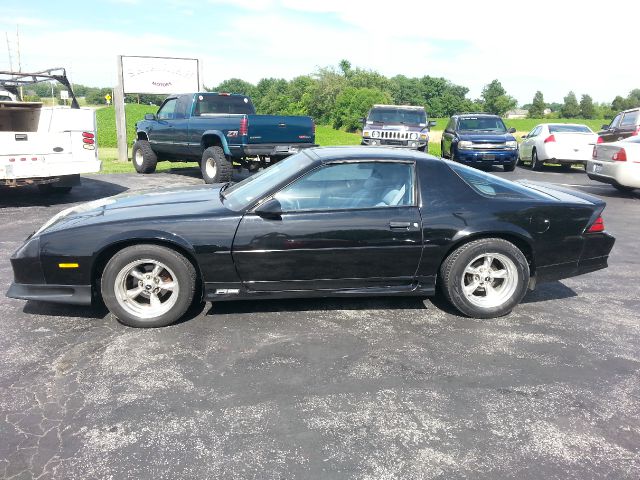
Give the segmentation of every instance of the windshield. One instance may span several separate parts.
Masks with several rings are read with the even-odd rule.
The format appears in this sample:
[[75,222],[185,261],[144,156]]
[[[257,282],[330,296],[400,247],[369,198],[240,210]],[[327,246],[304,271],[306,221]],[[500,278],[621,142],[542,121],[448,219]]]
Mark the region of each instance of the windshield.
[[501,134],[506,133],[506,128],[502,120],[497,117],[468,117],[464,118],[459,118],[458,130],[473,131],[484,131]]
[[195,115],[220,114],[255,114],[255,109],[249,98],[242,96],[221,95],[217,94],[199,94],[195,109]]
[[239,210],[250,206],[253,202],[271,192],[275,187],[289,179],[295,178],[307,167],[314,163],[312,159],[302,151],[262,170],[238,183],[231,186],[223,191],[226,206],[233,210]]
[[371,110],[368,117],[367,121],[389,124],[426,124],[426,113],[420,110],[393,108],[376,108]]
[[582,125],[549,125],[549,132],[552,133],[593,133],[589,127]]

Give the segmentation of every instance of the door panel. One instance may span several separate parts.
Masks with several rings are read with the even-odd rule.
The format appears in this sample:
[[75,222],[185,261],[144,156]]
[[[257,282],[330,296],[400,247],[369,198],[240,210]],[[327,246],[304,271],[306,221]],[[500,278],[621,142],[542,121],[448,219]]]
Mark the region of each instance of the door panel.
[[309,290],[411,285],[420,260],[422,242],[421,223],[418,207],[404,206],[351,210],[283,213],[279,220],[266,219],[254,214],[247,214],[240,223],[234,242],[233,257],[240,277],[247,288],[254,290]]

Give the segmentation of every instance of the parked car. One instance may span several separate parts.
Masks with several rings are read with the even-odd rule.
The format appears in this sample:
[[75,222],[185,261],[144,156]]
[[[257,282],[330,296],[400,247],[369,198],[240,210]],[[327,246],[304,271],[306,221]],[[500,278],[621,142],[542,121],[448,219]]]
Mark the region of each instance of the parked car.
[[445,158],[472,166],[485,168],[495,165],[502,165],[505,171],[514,171],[518,156],[518,147],[516,139],[512,134],[516,132],[514,128],[507,129],[502,119],[495,115],[474,113],[453,115],[450,119],[443,133],[441,144],[441,155]]
[[519,147],[519,161],[530,163],[532,170],[540,170],[545,162],[560,164],[569,169],[572,164],[585,164],[591,158],[593,147],[598,140],[598,135],[585,125],[577,124],[564,124],[544,123],[538,125],[524,137]]
[[430,127],[436,126],[434,121],[429,121],[424,106],[373,105],[364,121],[361,145],[382,146],[392,146],[425,151],[428,147]]
[[[42,193],[68,193],[75,186],[80,184],[80,174],[99,172],[101,167],[96,142],[96,125],[95,110],[90,108],[80,108],[64,69],[61,68],[32,73],[0,71],[0,87],[7,90],[9,99],[0,98],[0,185],[19,187],[36,184]],[[71,99],[71,107],[44,107],[41,102],[25,102],[19,97],[20,87],[51,81],[60,82],[67,90]]]
[[153,191],[145,194],[116,196],[65,210],[44,224],[11,258],[15,278],[7,295],[14,298],[90,305],[93,294],[99,295],[112,313],[124,324],[140,327],[164,326],[182,317],[194,298],[213,301],[279,298],[344,296],[433,295],[438,283],[451,303],[466,316],[489,318],[509,313],[536,283],[569,277],[604,268],[615,239],[605,232],[601,215],[606,202],[579,191],[537,183],[517,183],[418,152],[390,148],[336,147],[304,150],[236,184],[210,185]]
[[202,175],[206,183],[227,182],[231,177],[233,161],[251,170],[273,163],[302,149],[315,146],[315,126],[310,116],[257,115],[249,97],[243,95],[212,92],[201,92],[170,96],[164,101],[156,114],[146,114],[144,120],[136,123],[136,138],[132,153],[134,166],[138,173],[153,173],[159,160],[200,162]]
[[617,142],[597,144],[593,149],[593,158],[588,162],[586,171],[590,179],[610,184],[621,191],[626,192],[640,187],[640,136],[633,136]]
[[609,125],[602,125],[602,130],[598,134],[602,142],[615,142],[634,135],[640,135],[640,108],[634,108],[620,112],[612,121]]

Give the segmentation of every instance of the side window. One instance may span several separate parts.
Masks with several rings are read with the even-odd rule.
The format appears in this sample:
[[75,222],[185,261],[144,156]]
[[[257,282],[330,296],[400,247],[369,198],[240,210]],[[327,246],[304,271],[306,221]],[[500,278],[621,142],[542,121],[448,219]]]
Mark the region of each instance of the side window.
[[452,117],[449,121],[449,122],[446,127],[446,130],[451,131],[453,131],[455,128],[455,121]]
[[537,126],[528,134],[528,138],[532,138],[537,136],[540,132],[542,127],[541,126]]
[[177,99],[174,116],[175,119],[182,119],[186,118],[186,114],[189,103],[190,105],[191,97],[189,96],[182,96]]
[[623,118],[621,122],[620,121],[620,126],[624,126],[626,127],[630,126],[634,126],[638,123],[638,119],[640,112],[640,111],[632,111],[625,113]]
[[162,106],[157,115],[158,120],[167,120],[175,118],[175,114],[177,99],[174,98],[169,100]]
[[622,114],[618,114],[611,123],[609,127],[609,129],[617,128],[619,125],[620,121],[622,117]]
[[275,196],[284,211],[351,209],[404,206],[414,205],[414,164],[390,162],[355,162],[352,163],[331,164],[311,172],[279,192]]

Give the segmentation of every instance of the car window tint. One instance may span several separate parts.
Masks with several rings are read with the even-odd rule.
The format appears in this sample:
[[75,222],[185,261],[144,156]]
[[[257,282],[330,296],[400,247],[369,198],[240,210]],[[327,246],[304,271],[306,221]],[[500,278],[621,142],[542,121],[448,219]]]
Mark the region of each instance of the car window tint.
[[175,118],[175,111],[177,99],[170,99],[162,106],[157,115],[157,119],[166,120]]
[[620,126],[635,126],[638,122],[638,118],[640,111],[631,111],[633,112],[628,112],[624,114],[623,118],[620,124]]
[[587,126],[581,125],[549,125],[549,132],[552,133],[594,133]]
[[481,171],[454,162],[446,161],[447,165],[466,183],[474,190],[478,193],[484,196],[494,198],[522,198],[547,199],[555,198],[524,186]]
[[500,118],[484,117],[469,117],[459,119],[458,129],[468,131],[474,130],[487,131],[499,133],[503,133],[506,132],[506,128],[503,122]]
[[620,114],[618,115],[617,115],[611,123],[609,128],[613,128],[617,127],[620,122],[622,115]]
[[248,97],[212,94],[202,94],[198,96],[194,112],[196,116],[206,115],[229,114],[255,114],[255,108]]
[[353,162],[327,165],[308,174],[277,193],[275,197],[281,204],[283,211],[355,209],[414,205],[414,184],[413,165],[405,163],[379,162]]

